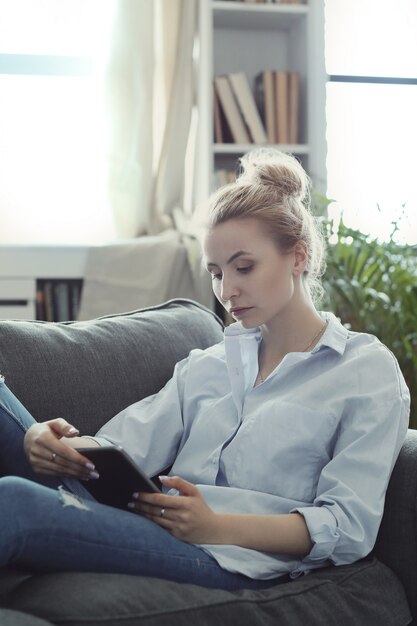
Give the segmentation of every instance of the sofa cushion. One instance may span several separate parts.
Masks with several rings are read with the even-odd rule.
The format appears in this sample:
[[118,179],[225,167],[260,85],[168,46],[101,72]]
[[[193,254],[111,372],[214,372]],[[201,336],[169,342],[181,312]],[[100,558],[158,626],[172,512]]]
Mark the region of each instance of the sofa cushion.
[[19,611],[13,611],[5,609],[0,609],[0,622],[1,626],[52,626],[51,622],[47,621],[37,618],[32,615],[23,613]]
[[386,494],[384,512],[377,538],[372,554],[392,569],[398,576],[404,586],[411,610],[417,623],[417,504],[416,496],[417,492],[417,431],[413,429],[408,429],[408,433],[392,472]]
[[250,624],[254,626],[350,626],[354,625],[379,626],[405,626],[411,622],[411,616],[403,588],[396,574],[375,557],[348,565],[327,567],[291,581],[261,590],[226,591],[154,578],[116,574],[80,573],[74,572],[39,574],[23,581],[7,598],[0,596],[0,601],[5,607],[18,609],[66,626],[93,626],[101,624],[108,626],[132,625],[161,626],[211,626],[215,624]]
[[0,321],[0,373],[4,375],[6,384],[38,422],[62,416],[81,430],[80,434],[94,435],[101,426],[125,407],[160,390],[171,377],[175,364],[196,347],[204,349],[223,340],[223,322],[217,315],[205,306],[187,298],[177,298],[146,308],[84,321],[54,322],[15,320]]

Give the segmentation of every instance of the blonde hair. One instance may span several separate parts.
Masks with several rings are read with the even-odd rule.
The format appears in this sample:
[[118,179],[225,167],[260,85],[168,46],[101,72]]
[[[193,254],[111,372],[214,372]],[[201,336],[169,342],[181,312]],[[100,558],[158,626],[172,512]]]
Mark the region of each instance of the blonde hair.
[[209,229],[230,219],[255,218],[260,222],[268,236],[272,238],[279,251],[288,251],[300,240],[305,241],[308,249],[308,259],[304,275],[305,284],[314,302],[320,301],[323,294],[323,288],[320,280],[325,268],[325,245],[319,224],[311,212],[311,180],[297,159],[292,155],[273,148],[260,148],[253,149],[238,159],[241,169],[234,182],[228,183],[212,193],[206,202],[199,206],[193,217],[193,221],[200,229],[200,234]]

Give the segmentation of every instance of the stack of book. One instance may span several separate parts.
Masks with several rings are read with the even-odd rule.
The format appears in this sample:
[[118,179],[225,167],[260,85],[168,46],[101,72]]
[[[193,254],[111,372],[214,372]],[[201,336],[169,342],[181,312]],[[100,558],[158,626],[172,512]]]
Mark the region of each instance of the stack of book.
[[244,144],[248,143],[263,144],[299,144],[299,104],[300,78],[298,72],[292,72],[265,70],[255,76],[255,95],[253,95],[248,79],[244,72],[230,73],[214,77],[213,98],[215,143],[235,143]]
[[37,281],[36,302],[36,318],[39,320],[60,322],[61,321],[77,320],[77,318],[83,281],[80,279],[40,279]]

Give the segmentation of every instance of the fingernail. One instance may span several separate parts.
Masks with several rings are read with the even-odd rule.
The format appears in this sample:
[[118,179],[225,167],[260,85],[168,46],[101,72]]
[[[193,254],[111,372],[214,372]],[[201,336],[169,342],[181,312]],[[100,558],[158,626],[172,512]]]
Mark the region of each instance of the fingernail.
[[133,498],[136,499],[139,497],[139,493],[138,492],[134,492],[132,495]]
[[72,433],[79,432],[79,430],[74,427],[70,427],[72,428],[69,428],[69,432]]
[[133,502],[128,502],[128,505],[126,505],[130,508],[134,508],[135,507],[135,503]]
[[92,478],[99,478],[99,476],[98,472],[94,471],[90,472],[89,476]]
[[158,476],[158,478],[162,481],[171,479],[170,478],[169,476],[161,475],[163,476]]
[[85,466],[89,469],[94,470],[95,468],[94,464],[93,464],[90,462],[86,463]]

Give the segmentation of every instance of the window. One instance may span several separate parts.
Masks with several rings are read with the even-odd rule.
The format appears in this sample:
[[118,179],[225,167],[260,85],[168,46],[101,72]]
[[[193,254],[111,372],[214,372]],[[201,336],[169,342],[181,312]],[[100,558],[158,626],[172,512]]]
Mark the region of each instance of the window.
[[1,220],[0,243],[101,243],[114,236],[110,207],[107,200],[105,166],[105,134],[102,74],[115,4],[108,0],[0,0],[0,216]]
[[329,75],[327,86],[327,195],[336,201],[329,207],[330,214],[337,216],[343,210],[345,223],[383,240],[388,238],[393,228],[392,221],[403,215],[399,222],[398,242],[417,244],[417,194],[415,157],[417,141],[417,40],[417,4],[415,0],[398,0],[394,3],[383,0],[325,0],[325,52],[326,70]]

